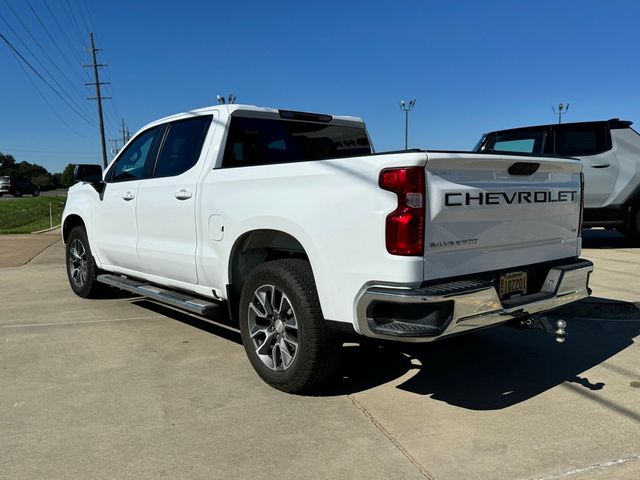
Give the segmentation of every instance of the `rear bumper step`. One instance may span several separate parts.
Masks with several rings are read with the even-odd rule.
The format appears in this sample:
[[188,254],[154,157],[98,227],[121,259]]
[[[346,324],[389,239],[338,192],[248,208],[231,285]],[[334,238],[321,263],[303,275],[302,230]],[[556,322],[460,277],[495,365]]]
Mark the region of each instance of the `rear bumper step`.
[[589,296],[588,280],[594,264],[587,260],[579,259],[571,264],[553,267],[549,270],[540,291],[532,294],[501,301],[493,284],[483,280],[468,280],[453,282],[422,288],[375,285],[363,289],[356,303],[357,322],[359,333],[370,337],[411,342],[427,342],[448,336],[503,323],[513,319],[525,318],[531,315],[552,310]]
[[176,307],[205,316],[216,316],[225,312],[225,309],[219,304],[207,301],[201,298],[190,296],[183,293],[161,288],[146,282],[135,280],[118,275],[108,274],[103,274],[97,276],[97,281],[124,290]]

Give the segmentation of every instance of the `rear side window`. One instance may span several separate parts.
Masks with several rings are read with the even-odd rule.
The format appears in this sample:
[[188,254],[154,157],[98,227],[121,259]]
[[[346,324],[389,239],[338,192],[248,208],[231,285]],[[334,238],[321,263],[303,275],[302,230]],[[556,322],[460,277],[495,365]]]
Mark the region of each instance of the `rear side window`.
[[593,155],[605,152],[608,148],[607,137],[608,133],[605,125],[597,126],[584,127],[576,126],[558,127],[556,133],[556,154],[566,156],[584,156]]
[[483,149],[486,151],[513,152],[528,153],[541,153],[543,148],[544,131],[532,131],[528,132],[524,132],[496,134],[488,140],[486,147]]
[[154,176],[159,177],[174,176],[183,173],[191,168],[197,163],[208,128],[211,122],[212,116],[200,116],[195,118],[179,121],[169,124],[167,133],[158,158]]
[[145,174],[145,165],[148,160],[152,162],[153,153],[154,149],[154,145],[162,129],[161,127],[155,127],[139,135],[126,149],[120,156],[108,177],[113,181],[118,181],[135,180],[144,178]]
[[319,160],[352,156],[365,155],[372,153],[366,132],[363,127],[352,127],[310,122],[244,117],[232,117],[222,165],[223,168]]

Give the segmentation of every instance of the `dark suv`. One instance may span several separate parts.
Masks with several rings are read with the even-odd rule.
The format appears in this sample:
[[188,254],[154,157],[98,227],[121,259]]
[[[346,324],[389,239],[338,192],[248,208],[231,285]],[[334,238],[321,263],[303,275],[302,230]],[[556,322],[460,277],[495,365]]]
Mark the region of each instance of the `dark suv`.
[[0,196],[6,194],[10,194],[16,197],[20,197],[24,194],[30,194],[37,197],[40,193],[40,187],[28,180],[18,177],[1,176],[0,179]]

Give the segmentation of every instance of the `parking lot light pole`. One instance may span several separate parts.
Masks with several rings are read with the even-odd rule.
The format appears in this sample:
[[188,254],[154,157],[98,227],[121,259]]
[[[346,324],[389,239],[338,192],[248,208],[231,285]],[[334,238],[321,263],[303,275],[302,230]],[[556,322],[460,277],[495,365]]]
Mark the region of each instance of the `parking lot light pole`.
[[404,99],[400,101],[400,106],[401,110],[405,112],[405,150],[408,150],[408,119],[409,113],[413,108],[417,100],[413,99],[406,103]]
[[569,104],[567,102],[566,107],[563,103],[559,103],[557,110],[552,104],[552,109],[554,113],[558,115],[558,124],[561,124],[562,116],[564,113],[565,115],[569,108]]

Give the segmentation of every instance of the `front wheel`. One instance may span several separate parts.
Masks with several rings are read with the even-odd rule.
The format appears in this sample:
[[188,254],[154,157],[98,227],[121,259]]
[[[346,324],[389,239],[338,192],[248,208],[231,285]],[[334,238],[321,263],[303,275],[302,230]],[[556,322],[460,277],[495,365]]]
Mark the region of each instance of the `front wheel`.
[[17,190],[13,193],[14,197],[21,197],[22,195],[22,193],[18,190]]
[[75,294],[84,298],[92,298],[99,297],[107,289],[104,285],[97,282],[96,277],[99,272],[91,252],[85,228],[81,226],[76,226],[70,233],[67,241],[66,250],[66,260],[67,272],[70,285]]
[[240,327],[244,348],[254,369],[265,382],[279,390],[292,393],[301,391],[317,385],[327,379],[338,365],[341,343],[328,329],[323,318],[311,268],[307,261],[296,259],[270,261],[258,266],[250,275],[243,288],[240,301]]
[[37,189],[38,190],[34,190],[32,194],[33,197],[36,197],[40,195],[40,191]]

